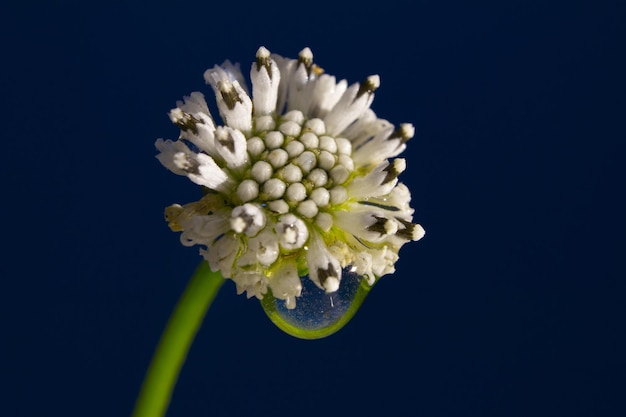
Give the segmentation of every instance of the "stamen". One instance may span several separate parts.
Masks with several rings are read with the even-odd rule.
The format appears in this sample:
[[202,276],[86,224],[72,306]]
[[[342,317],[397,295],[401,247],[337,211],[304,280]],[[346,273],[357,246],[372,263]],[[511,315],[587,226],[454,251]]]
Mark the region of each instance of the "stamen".
[[265,47],[260,47],[257,51],[256,55],[256,59],[257,71],[261,71],[261,67],[265,67],[266,70],[270,79],[272,78],[271,62],[270,53]]
[[414,136],[415,130],[413,125],[409,123],[403,123],[389,136],[387,140],[400,139],[401,143],[405,143]]
[[272,167],[267,161],[260,160],[254,164],[251,170],[251,175],[254,180],[261,184],[265,182],[271,178],[273,171]]
[[401,223],[404,227],[404,229],[398,229],[395,235],[405,240],[410,241],[415,241],[419,239],[424,236],[424,231],[422,227],[418,224],[414,224],[410,222],[406,221],[402,219],[396,218],[397,221]]
[[203,121],[194,117],[194,116],[188,113],[184,112],[181,109],[177,108],[170,111],[170,118],[174,124],[175,124],[184,132],[190,131],[197,136],[198,130],[196,124],[204,123]]
[[397,158],[392,161],[389,165],[382,170],[387,173],[381,184],[385,184],[396,179],[399,175],[401,173],[406,169],[406,161],[402,158]]
[[355,100],[359,98],[364,94],[368,93],[369,94],[373,93],[380,85],[380,77],[377,75],[372,75],[368,77],[360,84],[359,89],[356,95]]
[[384,217],[380,217],[375,215],[371,216],[375,219],[375,222],[371,225],[367,227],[367,230],[373,232],[378,233],[382,236],[387,235],[394,232],[394,223],[388,219]]
[[313,63],[313,55],[311,50],[307,47],[302,50],[299,54],[298,58],[298,62],[299,66],[300,64],[304,66],[309,77],[311,74],[311,70]]

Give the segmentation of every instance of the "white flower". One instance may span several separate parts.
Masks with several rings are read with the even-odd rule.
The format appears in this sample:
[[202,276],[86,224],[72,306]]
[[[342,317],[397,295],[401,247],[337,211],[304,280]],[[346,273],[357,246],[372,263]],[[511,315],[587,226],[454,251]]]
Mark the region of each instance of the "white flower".
[[260,298],[270,289],[274,297],[284,300],[288,308],[294,308],[302,290],[301,277],[308,276],[320,289],[330,293],[340,288],[343,269],[349,266],[372,285],[380,276],[394,272],[399,250],[404,243],[420,239],[425,234],[420,225],[412,223],[409,191],[397,178],[406,168],[406,160],[397,157],[415,132],[411,124],[402,124],[397,129],[388,121],[378,118],[370,107],[380,82],[377,75],[349,86],[345,80],[337,81],[314,64],[312,52],[306,47],[296,59],[282,58],[261,47],[251,68],[251,95],[239,66],[228,61],[205,72],[204,77],[213,90],[223,125],[218,125],[212,116],[202,93],[194,92],[170,111],[170,119],[182,130],[177,141],[157,139],[158,160],[174,173],[185,176],[204,188],[204,196],[198,201],[183,205],[174,204],[165,210],[165,217],[173,231],[182,231],[181,240],[184,245],[201,245],[200,251],[211,267],[236,283],[237,292]]

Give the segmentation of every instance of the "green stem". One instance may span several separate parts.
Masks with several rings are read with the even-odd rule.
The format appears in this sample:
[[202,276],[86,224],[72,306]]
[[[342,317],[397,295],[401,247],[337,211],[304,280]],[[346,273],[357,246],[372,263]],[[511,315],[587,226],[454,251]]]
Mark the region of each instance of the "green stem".
[[224,281],[221,274],[210,271],[208,263],[203,261],[196,270],[173,312],[156,349],[137,400],[132,417],[159,417],[165,415],[178,376],[193,340],[203,320],[210,305]]

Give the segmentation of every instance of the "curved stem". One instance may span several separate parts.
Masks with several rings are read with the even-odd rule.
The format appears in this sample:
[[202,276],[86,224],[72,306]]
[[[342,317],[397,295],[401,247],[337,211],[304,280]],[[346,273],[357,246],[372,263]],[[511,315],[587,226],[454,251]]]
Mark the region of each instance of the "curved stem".
[[217,294],[224,280],[220,273],[212,272],[204,260],[197,268],[173,312],[161,337],[149,367],[132,415],[134,417],[159,417],[165,415],[178,376],[193,340],[211,303]]

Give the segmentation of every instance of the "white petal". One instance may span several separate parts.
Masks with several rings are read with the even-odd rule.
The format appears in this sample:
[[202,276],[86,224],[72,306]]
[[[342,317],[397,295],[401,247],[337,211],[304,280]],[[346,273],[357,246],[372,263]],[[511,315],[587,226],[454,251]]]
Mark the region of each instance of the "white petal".
[[243,168],[248,161],[247,145],[246,138],[242,132],[228,127],[219,126],[215,132],[215,145],[216,151],[229,168],[236,170]]
[[376,197],[388,194],[397,183],[397,177],[404,167],[404,160],[396,161],[391,163],[386,159],[367,174],[365,176],[357,177],[352,181],[346,185],[349,196],[355,199],[363,199],[371,197]]
[[228,176],[215,162],[211,157],[203,153],[193,153],[184,142],[158,139],[155,145],[161,152],[157,157],[161,163],[175,173],[188,176],[195,183],[216,190],[223,190],[231,186],[232,181]]
[[239,258],[238,263],[241,266],[255,266],[259,264],[266,267],[271,265],[278,259],[279,251],[278,240],[275,234],[272,230],[266,229],[254,237],[249,239],[246,252]]
[[327,131],[330,135],[339,135],[351,124],[356,120],[361,117],[370,106],[374,97],[373,91],[378,88],[379,82],[378,76],[370,76],[362,84],[354,84],[345,91],[341,98],[329,113],[323,119],[326,125]]
[[389,194],[377,197],[371,197],[366,200],[359,201],[359,204],[373,206],[387,211],[391,215],[402,220],[411,221],[414,210],[410,206],[411,196],[407,187],[402,183],[398,183],[391,191]]
[[327,115],[330,110],[335,106],[344,93],[347,88],[347,80],[342,80],[337,83],[335,77],[323,73],[317,80],[313,89],[311,101],[309,109],[309,116],[312,117],[322,118]]
[[287,106],[287,110],[299,110],[306,115],[312,102],[313,95],[312,93],[315,86],[316,77],[313,65],[313,56],[309,48],[304,48],[299,54],[298,60],[293,72],[288,80]]
[[396,233],[398,229],[398,224],[393,217],[389,216],[386,212],[370,206],[366,211],[357,205],[353,205],[350,210],[342,210],[334,212],[334,224],[345,231],[362,240],[370,242],[379,242]]
[[276,235],[270,230],[266,230],[255,238],[251,239],[249,243],[250,247],[254,248],[257,259],[262,265],[268,266],[274,263],[278,259],[279,249],[278,241]]
[[370,252],[372,256],[372,270],[374,274],[378,277],[395,272],[395,268],[394,265],[398,258],[397,251],[392,249],[387,246],[382,247],[384,248],[371,250]]
[[403,152],[406,147],[406,142],[413,137],[414,129],[411,124],[402,124],[399,128],[395,130],[387,128],[381,131],[370,140],[363,143],[355,148],[352,156],[355,163],[362,165],[375,164],[383,160],[394,157]]
[[229,219],[224,212],[211,215],[195,215],[188,220],[180,223],[184,230],[180,237],[182,244],[186,246],[201,245],[209,246],[221,235],[229,230]]
[[357,253],[355,257],[352,261],[352,265],[355,269],[354,272],[359,275],[363,276],[367,281],[369,285],[374,285],[376,277],[373,272],[373,266],[372,255],[367,251],[364,250]]
[[399,226],[398,229],[394,235],[389,237],[387,241],[393,245],[399,248],[406,243],[410,241],[415,241],[419,240],[425,236],[425,231],[421,225],[405,221],[398,221]]
[[157,139],[155,146],[160,153],[155,156],[163,166],[176,174],[186,176],[187,172],[179,167],[175,162],[176,155],[180,153],[191,153],[187,145],[180,141]]
[[307,253],[307,264],[309,271],[309,277],[319,288],[323,289],[328,293],[336,291],[338,289],[342,273],[341,267],[339,262],[329,251],[321,237],[317,233],[313,233],[310,240],[309,249]]
[[221,66],[216,65],[211,69],[206,70],[204,74],[205,82],[213,86],[214,88],[219,80],[228,80],[233,83],[236,82],[247,92],[246,82],[240,67],[239,63],[233,64],[230,60],[226,60]]
[[200,120],[214,129],[215,125],[204,96],[201,92],[192,92],[189,96],[185,96],[183,101],[177,101],[177,107],[184,112],[189,114]]
[[219,111],[226,124],[235,129],[238,129],[245,133],[249,133],[252,128],[252,102],[244,87],[243,81],[240,81],[234,78],[231,73],[226,71],[222,68],[217,66],[212,69],[206,71],[204,75],[206,80],[212,87],[214,91]]
[[296,263],[287,261],[283,263],[270,279],[269,285],[275,298],[285,300],[287,308],[292,309],[296,307],[296,297],[300,296],[302,288],[301,282],[297,270]]
[[384,128],[391,126],[391,123],[383,119],[379,119],[373,110],[367,109],[362,115],[362,116],[355,121],[342,132],[342,136],[350,140],[353,149],[357,146],[371,139]]
[[206,152],[212,156],[215,151],[213,143],[213,133],[215,129],[215,124],[211,116],[206,102],[202,93],[195,92],[188,96],[184,97],[184,102],[178,101],[177,108],[171,110],[169,114],[171,121],[181,129],[181,133],[180,138],[187,139],[202,151]]
[[247,294],[247,298],[256,297],[261,300],[267,291],[268,280],[263,273],[252,272],[238,271],[230,278],[235,282],[236,286],[237,294],[242,294],[245,290]]
[[252,83],[254,111],[256,116],[270,114],[275,112],[278,96],[278,88],[280,84],[281,75],[276,62],[270,58],[270,53],[266,48],[262,47],[257,51],[256,59],[256,63],[253,63],[250,74]]
[[187,176],[195,183],[214,190],[223,191],[229,190],[233,186],[233,181],[216,163],[210,156],[202,153],[193,155],[195,156],[195,161],[187,172]]
[[285,107],[289,86],[289,81],[297,64],[297,60],[293,59],[285,58],[279,55],[272,54],[271,57],[276,63],[279,69],[281,79],[278,88],[277,97],[276,112],[281,113]]
[[236,255],[238,254],[240,247],[240,241],[231,234],[228,233],[223,235],[211,246],[206,249],[201,249],[200,252],[203,257],[207,260],[212,271],[221,271],[223,276],[227,278],[231,277]]

